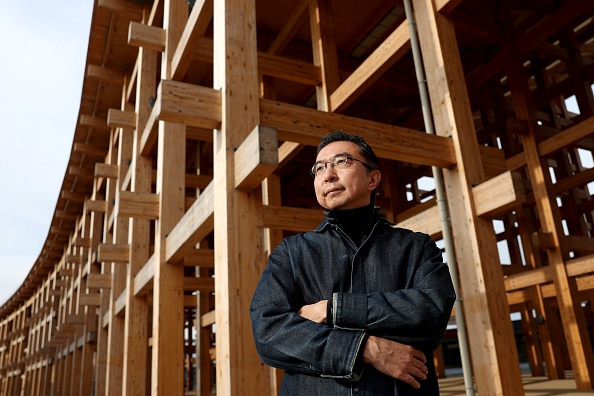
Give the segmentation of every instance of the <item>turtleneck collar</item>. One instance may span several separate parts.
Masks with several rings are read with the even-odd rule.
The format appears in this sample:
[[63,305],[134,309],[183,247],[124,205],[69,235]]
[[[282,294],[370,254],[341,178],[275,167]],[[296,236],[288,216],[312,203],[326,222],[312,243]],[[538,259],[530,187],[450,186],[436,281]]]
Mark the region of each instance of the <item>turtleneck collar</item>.
[[358,208],[345,210],[325,210],[324,212],[330,222],[339,225],[344,232],[359,246],[362,240],[363,235],[375,214],[375,209],[373,203],[366,206]]

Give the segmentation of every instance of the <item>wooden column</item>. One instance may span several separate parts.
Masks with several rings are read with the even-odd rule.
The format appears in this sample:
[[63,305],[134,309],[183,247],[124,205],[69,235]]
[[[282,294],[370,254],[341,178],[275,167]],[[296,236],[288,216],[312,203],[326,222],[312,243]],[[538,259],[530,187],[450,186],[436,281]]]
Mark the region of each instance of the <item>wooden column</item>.
[[[151,394],[157,396],[180,395],[184,393],[183,371],[184,367],[184,316],[183,289],[184,275],[183,266],[169,264],[166,260],[166,237],[183,215],[185,208],[185,126],[161,121],[159,125],[157,148],[157,171],[156,192],[159,196],[159,216],[156,222],[154,254],[155,258],[153,294],[152,357]],[[188,17],[188,7],[185,0],[165,0],[164,5],[164,20],[163,27],[167,32],[167,40],[161,63],[161,80],[171,79],[171,61]]]
[[[148,352],[148,319],[149,307],[144,296],[134,297],[134,278],[149,259],[150,231],[150,221],[146,219],[130,218],[130,261],[127,266],[126,282],[126,304],[124,338],[123,396],[136,395],[142,396],[147,394],[148,370],[147,358]],[[142,156],[140,152],[142,133],[146,124],[151,111],[150,98],[155,96],[156,88],[157,52],[140,47],[138,58],[138,72],[136,86],[136,126],[133,136],[133,148],[131,168],[131,192],[151,193],[152,162],[150,157]]]
[[235,190],[235,150],[259,123],[257,55],[256,34],[256,12],[254,0],[214,0],[214,88],[222,90],[222,127],[214,131],[214,194],[216,198],[214,212],[216,335],[217,395],[261,395],[270,394],[270,370],[261,363],[256,351],[250,326],[249,307],[255,286],[264,266],[264,256],[262,248],[263,229],[261,211],[261,192]]
[[472,187],[485,181],[477,139],[454,30],[451,22],[446,16],[435,12],[433,0],[420,0],[414,2],[416,17],[436,130],[439,135],[452,137],[458,166],[451,169],[444,169],[444,179],[450,214],[468,330],[470,348],[472,352],[472,363],[479,394],[515,396],[521,394],[522,384],[517,353],[511,324],[509,308],[506,301],[502,270],[499,262],[495,236],[491,220],[478,217],[475,209]]

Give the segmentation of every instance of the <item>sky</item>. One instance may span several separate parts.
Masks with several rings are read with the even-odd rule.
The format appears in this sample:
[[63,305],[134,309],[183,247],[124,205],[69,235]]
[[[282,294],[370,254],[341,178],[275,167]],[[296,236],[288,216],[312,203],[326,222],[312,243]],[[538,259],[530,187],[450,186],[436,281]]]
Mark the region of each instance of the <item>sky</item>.
[[69,158],[79,110],[93,4],[93,0],[28,0],[0,0],[0,44],[2,51],[0,64],[0,306],[6,302],[22,284],[40,253],[47,237]]

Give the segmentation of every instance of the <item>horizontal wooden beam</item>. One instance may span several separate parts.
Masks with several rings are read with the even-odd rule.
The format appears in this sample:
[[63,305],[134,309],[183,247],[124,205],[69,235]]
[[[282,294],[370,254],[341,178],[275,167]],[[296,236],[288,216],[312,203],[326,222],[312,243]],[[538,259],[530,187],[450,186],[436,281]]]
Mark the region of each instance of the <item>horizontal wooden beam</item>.
[[590,255],[578,258],[567,261],[566,264],[567,274],[572,277],[582,275],[590,272],[594,273],[594,255]]
[[132,21],[129,25],[128,34],[128,44],[135,47],[141,47],[150,50],[161,52],[165,51],[166,41],[166,33],[165,29]]
[[200,248],[202,249],[197,249],[186,251],[183,257],[183,266],[203,267],[214,268],[214,249],[204,249]]
[[242,190],[252,190],[259,186],[265,178],[271,174],[278,165],[278,146],[277,129],[261,125],[257,125],[241,144],[234,154],[235,158],[235,188]]
[[97,260],[100,262],[128,262],[130,255],[130,246],[127,244],[99,244],[98,249],[98,253]]
[[214,282],[214,278],[210,277],[184,277],[184,291],[193,291],[210,292],[214,292],[215,283]]
[[434,204],[433,205],[422,211],[414,215],[401,220],[397,220],[396,223],[397,227],[409,229],[418,232],[422,232],[428,234],[433,238],[442,233],[441,221],[440,220],[438,206]]
[[114,128],[135,129],[137,120],[136,113],[132,111],[123,111],[116,109],[109,109],[108,112],[107,123],[109,127]]
[[103,274],[91,273],[87,275],[87,288],[92,289],[111,289],[112,285],[112,274]]
[[282,206],[264,205],[263,208],[263,223],[264,227],[274,229],[288,230],[302,232],[306,232],[314,230],[319,224],[323,220],[324,216],[322,209],[307,209]]
[[506,291],[512,291],[536,285],[541,285],[546,283],[553,282],[553,274],[550,267],[542,267],[535,269],[526,271],[515,275],[511,275],[504,279],[504,283]]
[[283,141],[289,141],[312,146],[317,146],[321,138],[328,133],[336,129],[360,134],[374,150],[379,157],[422,165],[445,167],[452,167],[456,162],[451,139],[414,130],[327,112],[265,99],[260,99],[260,122],[264,124],[278,129],[278,140]]
[[194,249],[195,245],[207,236],[214,228],[214,186],[212,182],[207,188],[203,190],[197,199],[171,231],[166,238],[166,262],[178,263],[182,261],[186,253]]
[[157,219],[159,215],[160,199],[159,195],[151,193],[142,193],[125,191],[121,191],[119,195],[119,200],[117,201],[118,213],[119,216],[130,217],[141,219],[147,219],[152,220]]
[[89,78],[93,78],[107,83],[118,84],[124,84],[124,75],[121,73],[101,66],[95,65],[88,65],[86,75]]
[[95,171],[94,173],[95,177],[111,178],[114,179],[118,177],[119,175],[118,169],[119,169],[118,165],[107,164],[103,163],[96,163],[95,166]]
[[280,56],[258,52],[258,64],[259,72],[264,75],[311,86],[315,86],[321,84],[321,72],[320,67],[306,62],[295,60]]
[[98,0],[98,7],[103,8],[109,9],[118,14],[125,15],[129,17],[134,17],[139,18],[142,14],[143,10],[143,6],[138,2],[126,0]]
[[96,212],[105,213],[107,209],[107,202],[103,200],[97,200],[87,199],[85,202],[85,212]]
[[87,156],[103,158],[107,153],[107,149],[102,147],[89,144],[81,143],[74,143],[73,147],[73,151],[76,153],[83,154]]
[[158,87],[157,98],[159,109],[159,120],[188,125],[203,128],[212,129],[219,128],[221,124],[221,91],[192,84],[168,80],[162,80]]
[[84,306],[96,306],[96,307],[101,305],[101,299],[102,295],[99,293],[94,293],[92,294],[81,294],[79,297],[79,305]]
[[203,327],[207,327],[211,325],[215,324],[216,312],[217,311],[213,310],[201,315],[200,320],[200,326]]
[[523,190],[523,186],[520,174],[507,171],[472,188],[476,213],[478,216],[493,217],[508,212],[513,208],[521,204],[525,201],[525,196]]
[[101,130],[109,130],[106,119],[100,117],[82,114],[81,114],[79,118],[79,125],[89,127],[95,128]]

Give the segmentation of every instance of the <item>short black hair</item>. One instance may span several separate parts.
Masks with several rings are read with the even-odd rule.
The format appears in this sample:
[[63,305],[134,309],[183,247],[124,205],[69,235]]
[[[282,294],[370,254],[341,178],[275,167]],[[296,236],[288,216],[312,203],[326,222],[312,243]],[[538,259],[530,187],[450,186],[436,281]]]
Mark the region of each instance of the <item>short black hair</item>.
[[326,146],[331,143],[341,141],[345,141],[355,143],[359,148],[360,154],[365,158],[368,169],[373,170],[377,170],[379,169],[377,157],[373,150],[360,135],[353,134],[340,130],[336,130],[329,133],[322,138],[317,148],[316,156]]

